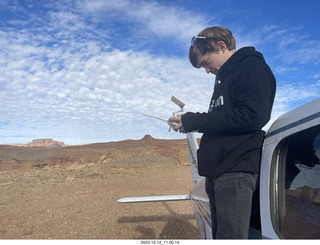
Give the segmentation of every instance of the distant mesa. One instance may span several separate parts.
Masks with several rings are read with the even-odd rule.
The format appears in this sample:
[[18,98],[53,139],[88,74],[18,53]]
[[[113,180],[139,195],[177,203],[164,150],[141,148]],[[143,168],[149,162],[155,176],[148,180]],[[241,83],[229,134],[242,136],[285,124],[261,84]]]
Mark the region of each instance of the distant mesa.
[[25,145],[28,147],[61,147],[65,146],[64,142],[62,141],[54,141],[53,139],[49,138],[45,139],[35,139],[31,142]]
[[144,140],[153,140],[154,138],[150,135],[146,135],[141,139]]

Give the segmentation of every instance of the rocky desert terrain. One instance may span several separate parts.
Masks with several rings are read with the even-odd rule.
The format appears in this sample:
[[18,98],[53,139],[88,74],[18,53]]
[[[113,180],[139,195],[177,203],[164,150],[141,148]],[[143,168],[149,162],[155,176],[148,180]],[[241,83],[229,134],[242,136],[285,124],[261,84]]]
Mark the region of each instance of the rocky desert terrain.
[[156,139],[146,135],[143,139],[75,146],[65,146],[63,142],[54,141],[49,139],[32,142],[28,145],[13,146],[0,144],[0,239],[196,239],[200,238],[191,207],[189,201],[121,204],[116,201],[123,197],[159,195],[170,195],[189,194],[191,183],[188,155],[186,140],[162,140]]

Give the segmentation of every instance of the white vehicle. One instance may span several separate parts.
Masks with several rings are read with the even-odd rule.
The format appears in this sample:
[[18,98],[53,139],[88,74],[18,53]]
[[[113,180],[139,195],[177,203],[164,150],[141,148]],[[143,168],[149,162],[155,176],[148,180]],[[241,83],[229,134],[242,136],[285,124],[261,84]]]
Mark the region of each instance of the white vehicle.
[[[279,117],[271,126],[266,135],[263,146],[261,162],[260,183],[258,193],[253,199],[253,204],[249,235],[249,238],[258,239],[299,239],[320,238],[320,121],[320,98],[301,106]],[[205,189],[205,178],[198,175],[197,160],[196,154],[198,146],[194,133],[187,133],[192,180],[193,184],[189,195],[150,197],[121,198],[117,202],[137,202],[190,200],[202,239],[212,239],[211,224],[211,218],[209,202]],[[182,112],[185,104],[172,95],[172,101],[180,106]],[[166,122],[166,119],[157,118]]]

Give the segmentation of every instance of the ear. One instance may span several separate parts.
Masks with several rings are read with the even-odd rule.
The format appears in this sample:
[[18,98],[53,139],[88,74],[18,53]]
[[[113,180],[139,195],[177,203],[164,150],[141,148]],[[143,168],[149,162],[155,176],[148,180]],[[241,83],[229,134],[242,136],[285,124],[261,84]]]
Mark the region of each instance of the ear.
[[220,48],[221,51],[223,51],[223,54],[227,48],[227,47],[224,41],[218,41],[218,43],[217,43],[219,48]]

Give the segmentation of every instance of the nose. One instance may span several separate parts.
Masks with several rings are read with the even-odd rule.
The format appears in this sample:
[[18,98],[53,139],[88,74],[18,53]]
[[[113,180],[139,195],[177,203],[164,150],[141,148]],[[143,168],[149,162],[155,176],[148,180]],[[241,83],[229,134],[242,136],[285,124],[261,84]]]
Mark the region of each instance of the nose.
[[206,73],[210,73],[211,71],[211,69],[207,67],[205,67]]

